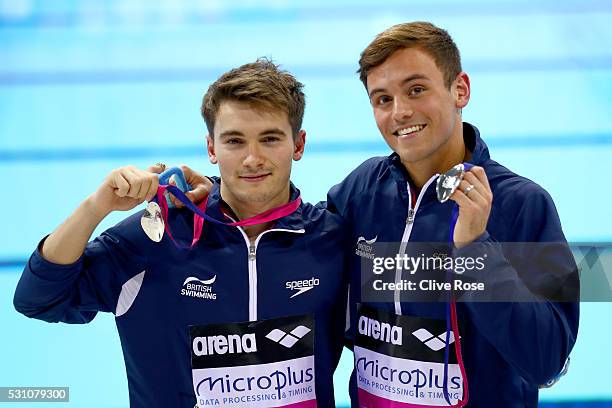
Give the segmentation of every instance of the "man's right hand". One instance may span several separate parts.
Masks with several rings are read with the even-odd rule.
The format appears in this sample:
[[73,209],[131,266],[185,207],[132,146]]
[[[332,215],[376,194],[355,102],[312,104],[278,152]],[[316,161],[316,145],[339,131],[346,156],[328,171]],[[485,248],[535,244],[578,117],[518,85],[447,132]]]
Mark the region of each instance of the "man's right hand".
[[141,170],[133,166],[126,166],[114,170],[107,176],[102,184],[89,199],[91,206],[99,216],[104,217],[113,211],[117,210],[122,211],[131,210],[146,200],[151,200],[157,192],[159,181],[156,172],[157,168],[151,168],[147,171]]

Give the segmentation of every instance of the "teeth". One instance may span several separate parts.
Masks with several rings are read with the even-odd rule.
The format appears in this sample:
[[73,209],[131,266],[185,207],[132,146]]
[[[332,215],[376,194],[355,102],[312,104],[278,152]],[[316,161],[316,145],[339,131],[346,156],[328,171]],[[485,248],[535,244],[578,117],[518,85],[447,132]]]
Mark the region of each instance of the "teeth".
[[398,130],[397,133],[399,136],[405,135],[422,130],[425,126],[423,125],[416,125],[411,127]]

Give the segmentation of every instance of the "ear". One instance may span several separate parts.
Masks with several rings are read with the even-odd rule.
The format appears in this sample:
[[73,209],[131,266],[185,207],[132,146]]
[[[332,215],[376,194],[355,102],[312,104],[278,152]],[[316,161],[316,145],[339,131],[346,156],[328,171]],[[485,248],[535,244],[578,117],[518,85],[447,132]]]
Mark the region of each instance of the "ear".
[[208,133],[206,137],[207,143],[207,150],[209,158],[210,163],[213,164],[217,164],[218,162],[215,152],[214,142],[213,138],[214,136],[209,135]]
[[304,152],[306,140],[306,134],[305,130],[300,130],[297,135],[294,139],[294,145],[293,160],[295,161],[299,161],[302,157]]
[[464,72],[460,72],[455,80],[453,84],[453,90],[455,101],[456,108],[461,109],[465,107],[468,103],[470,98],[470,80],[468,75]]

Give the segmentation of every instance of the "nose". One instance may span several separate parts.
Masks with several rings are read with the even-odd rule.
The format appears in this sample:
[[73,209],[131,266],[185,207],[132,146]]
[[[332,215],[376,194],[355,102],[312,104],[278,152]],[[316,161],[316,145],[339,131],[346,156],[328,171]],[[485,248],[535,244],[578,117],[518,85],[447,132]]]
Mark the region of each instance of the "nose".
[[412,106],[410,102],[407,98],[403,97],[398,97],[393,100],[393,104],[392,117],[395,122],[402,122],[412,117],[414,113]]
[[243,166],[252,169],[256,169],[262,167],[265,161],[265,159],[262,154],[261,148],[257,142],[247,144],[247,150],[246,155],[243,161]]

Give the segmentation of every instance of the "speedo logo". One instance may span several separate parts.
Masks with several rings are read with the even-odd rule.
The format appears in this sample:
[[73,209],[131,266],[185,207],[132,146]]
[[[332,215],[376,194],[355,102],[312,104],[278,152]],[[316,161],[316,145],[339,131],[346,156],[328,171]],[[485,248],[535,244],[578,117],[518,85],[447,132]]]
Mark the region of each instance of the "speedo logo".
[[201,337],[194,337],[192,344],[193,351],[196,356],[204,356],[216,354],[220,355],[227,354],[236,354],[257,352],[257,346],[254,332],[242,335],[234,334],[225,336],[221,335]]
[[358,256],[368,258],[373,260],[375,256],[372,245],[376,242],[377,236],[369,240],[362,236],[360,236],[357,241],[356,246],[355,254]]
[[184,282],[180,293],[183,296],[205,299],[216,300],[217,296],[213,291],[212,286],[216,280],[216,274],[214,277],[208,280],[201,280],[196,277],[188,277]]
[[445,347],[447,333],[449,333],[449,345],[454,342],[454,334],[452,331],[443,333],[437,336],[435,336],[430,332],[427,329],[421,328],[411,333],[429,348],[434,351],[438,351]]
[[359,319],[358,326],[359,333],[372,338],[378,340],[396,345],[402,345],[402,327],[392,325],[388,323],[382,323],[374,319],[369,318],[365,316],[361,316]]
[[293,290],[297,291],[291,295],[290,298],[293,298],[306,292],[310,290],[319,285],[320,281],[318,278],[312,278],[307,280],[303,280],[287,281],[286,284],[286,289]]

